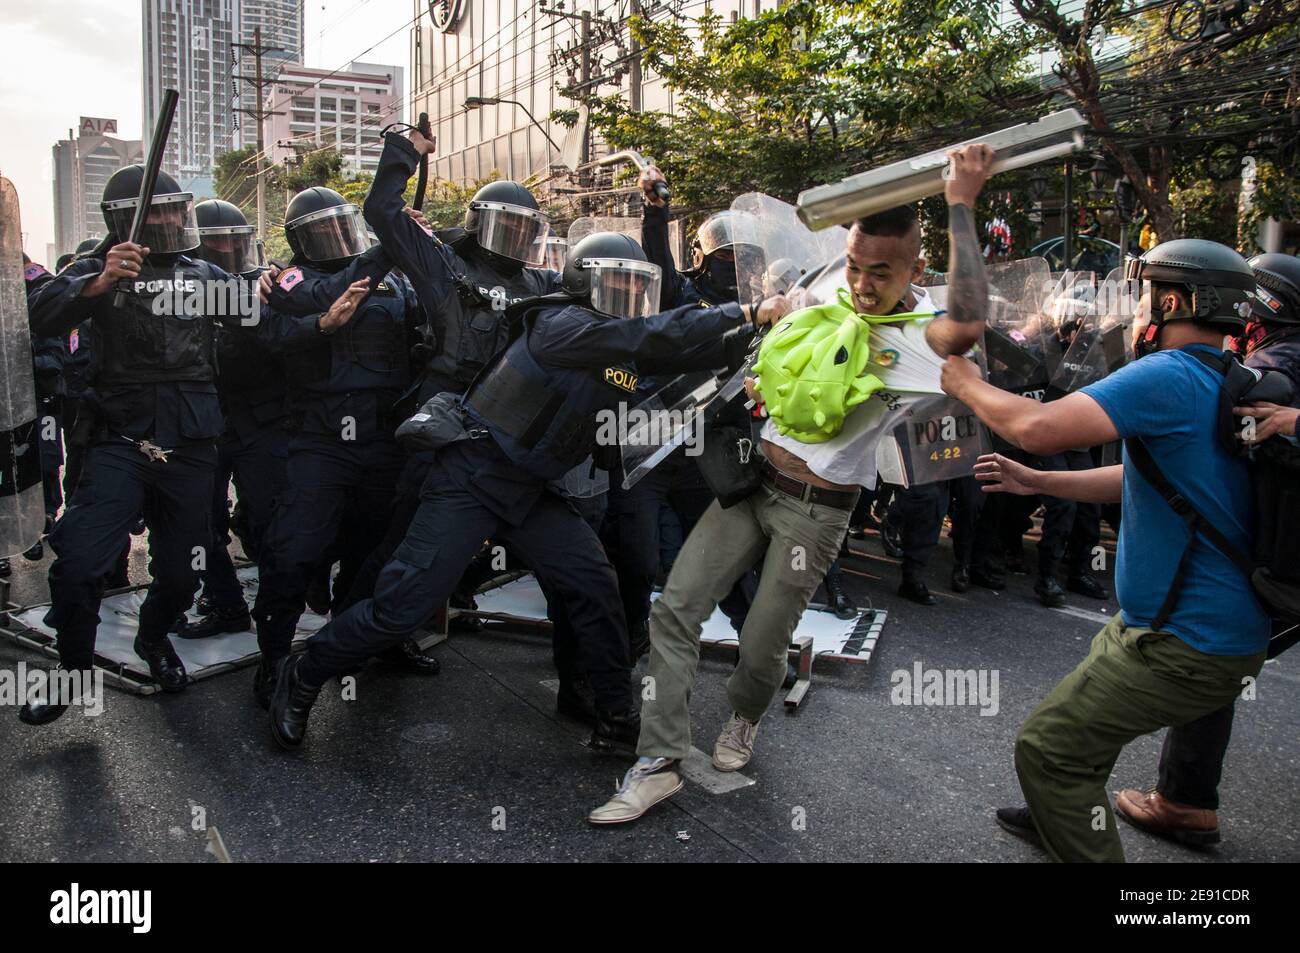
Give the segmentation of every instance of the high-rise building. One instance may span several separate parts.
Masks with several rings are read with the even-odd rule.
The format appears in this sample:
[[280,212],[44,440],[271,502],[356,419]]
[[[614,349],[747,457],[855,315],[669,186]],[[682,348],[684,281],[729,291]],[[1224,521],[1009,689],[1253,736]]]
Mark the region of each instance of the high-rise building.
[[265,138],[272,162],[281,163],[303,148],[334,147],[342,153],[345,166],[350,172],[375,171],[382,148],[380,131],[383,126],[402,119],[403,68],[396,66],[354,62],[339,70],[305,67],[299,64],[284,64],[275,84],[269,89],[266,100],[268,110],[279,114],[268,117]]
[[[675,111],[673,92],[632,54],[625,16],[636,13],[654,20],[684,16],[681,0],[629,0],[617,4],[592,0],[544,3],[529,0],[412,0],[410,116],[428,112],[439,150],[431,159],[431,169],[440,177],[465,184],[497,172],[516,181],[546,171],[560,159],[560,152],[546,137],[563,146],[567,128],[548,119],[553,110],[577,110],[578,98],[564,95],[557,87],[608,94],[623,91],[634,110]],[[712,0],[708,7],[723,18],[754,16],[777,5],[777,0]],[[464,104],[472,97],[489,103],[467,111]],[[602,153],[601,144],[590,141],[588,150],[592,156]],[[689,7],[696,11],[703,5],[692,2]]]
[[143,0],[143,129],[148,136],[157,116],[164,88],[175,88],[181,94],[162,167],[177,178],[182,187],[201,197],[213,195],[212,178],[216,156],[242,146],[241,126],[245,118],[237,112],[241,99],[255,103],[255,91],[236,80],[239,52],[234,45],[242,41],[241,0]]
[[263,70],[273,78],[286,63],[302,63],[304,59],[304,0],[242,0],[240,16],[242,43],[253,44],[257,27],[261,29],[261,41],[264,46],[281,48],[264,55]]
[[78,243],[87,238],[104,234],[105,228],[99,202],[105,185],[116,170],[126,165],[143,162],[143,143],[138,140],[120,140],[109,134],[117,131],[116,119],[81,117],[76,137],[70,128],[68,139],[57,142],[53,147],[55,232],[55,255],[72,252]]

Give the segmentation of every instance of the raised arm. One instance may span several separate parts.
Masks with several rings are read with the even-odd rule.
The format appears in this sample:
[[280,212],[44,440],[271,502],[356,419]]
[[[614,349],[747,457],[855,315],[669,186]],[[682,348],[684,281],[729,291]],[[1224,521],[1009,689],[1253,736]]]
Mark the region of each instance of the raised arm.
[[411,280],[426,307],[431,308],[436,304],[425,297],[431,292],[441,296],[454,288],[450,260],[451,250],[425,231],[418,222],[404,212],[403,194],[409,178],[416,170],[423,154],[432,150],[434,144],[413,130],[409,139],[395,133],[387,133],[375,177],[363,205],[364,217],[391,259]]
[[978,194],[987,180],[994,152],[980,143],[956,149],[949,153],[952,173],[945,186],[945,194],[948,202],[950,250],[947,311],[931,322],[926,331],[927,342],[939,356],[963,354],[980,340],[988,310],[988,282],[973,211]]

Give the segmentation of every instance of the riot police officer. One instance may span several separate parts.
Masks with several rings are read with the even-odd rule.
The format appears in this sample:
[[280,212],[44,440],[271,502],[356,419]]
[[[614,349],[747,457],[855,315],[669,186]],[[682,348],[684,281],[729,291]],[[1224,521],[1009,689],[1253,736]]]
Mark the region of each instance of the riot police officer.
[[601,411],[611,412],[635,390],[634,377],[645,372],[730,364],[724,332],[742,326],[754,310],[762,321],[784,311],[784,298],[747,310],[734,303],[710,310],[690,306],[656,314],[661,272],[630,237],[598,232],[572,247],[563,276],[564,292],[519,305],[521,332],[462,399],[447,400],[440,415],[442,438],[408,534],[380,576],[373,598],[355,604],[307,642],[307,650],[282,662],[271,707],[271,734],[283,748],[302,744],[312,706],[325,680],[352,668],[419,625],[441,605],[486,537],[498,538],[518,549],[534,568],[543,586],[562,600],[577,637],[578,667],[585,672],[596,695],[597,721],[591,744],[599,749],[631,748],[640,724],[631,700],[627,638],[615,576],[591,527],[548,486],[593,451]]
[[[262,657],[254,683],[254,698],[264,706],[269,702],[275,664],[290,652],[297,622],[304,609],[308,582],[350,513],[358,533],[349,541],[358,558],[376,545],[390,519],[394,487],[405,460],[393,433],[402,416],[398,406],[410,383],[409,353],[420,319],[416,300],[406,279],[393,271],[381,247],[370,251],[360,208],[329,188],[313,187],[297,194],[286,209],[285,235],[293,254],[291,266],[278,275],[258,329],[259,339],[284,356],[290,435],[286,468],[287,483],[259,549],[259,588],[253,612]],[[292,302],[297,286],[310,283],[313,291],[332,287],[340,292],[335,304],[322,314],[311,294],[303,307]]]
[[[213,543],[203,575],[203,596],[199,601],[201,620],[179,626],[176,634],[185,639],[249,630],[253,625],[228,551],[230,519],[228,502],[229,488],[233,478],[246,526],[243,543],[247,555],[256,560],[260,542],[270,523],[274,499],[284,489],[288,436],[285,426],[285,375],[283,359],[253,335],[220,328],[217,333],[218,376],[217,387],[226,426],[217,445],[218,454],[212,501]],[[212,262],[230,273],[256,280],[260,273],[255,232],[240,209],[229,202],[213,199],[198,203],[195,210],[201,243],[194,256]]]
[[[560,273],[540,267],[546,253],[549,222],[528,189],[507,179],[489,183],[477,190],[466,211],[463,226],[434,233],[406,212],[403,195],[407,182],[432,144],[413,131],[411,139],[389,132],[364,208],[365,217],[388,256],[410,279],[427,321],[423,368],[418,368],[414,386],[418,405],[441,392],[463,393],[475,376],[508,343],[510,331],[505,309],[518,301],[560,290]],[[343,607],[370,596],[379,573],[404,537],[419,502],[419,494],[433,457],[426,450],[412,454],[398,482],[393,517],[386,536],[361,566]]]
[[[150,533],[152,581],[141,609],[135,648],[165,692],[182,691],[189,677],[166,636],[170,624],[191,601],[196,586],[195,555],[210,545],[209,519],[216,440],[223,428],[215,384],[214,320],[242,327],[256,304],[245,285],[210,263],[187,256],[199,244],[192,199],[166,172],[160,173],[139,245],[126,240],[137,208],[144,168],[130,165],[113,174],[105,188],[101,205],[110,236],[106,251],[76,261],[34,293],[31,324],[39,335],[65,334],[90,318],[95,366],[88,403],[95,419],[78,423],[87,430],[88,447],[81,477],[69,507],[49,538],[57,557],[49,572],[52,607],[45,620],[56,630],[62,666],[91,669],[104,580],[113,567],[132,522],[142,510]],[[25,705],[19,716],[28,723],[44,723],[60,716],[67,706],[50,699]],[[205,292],[212,287],[237,289],[233,308],[212,308]],[[115,290],[126,297],[121,307],[115,303]]]

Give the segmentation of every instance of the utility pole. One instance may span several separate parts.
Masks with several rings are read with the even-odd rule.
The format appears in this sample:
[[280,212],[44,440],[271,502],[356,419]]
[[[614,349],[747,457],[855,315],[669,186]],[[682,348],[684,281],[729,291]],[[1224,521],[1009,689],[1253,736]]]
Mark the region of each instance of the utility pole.
[[[629,104],[632,112],[639,113],[642,109],[642,77],[641,48],[639,43],[629,30],[629,50],[631,57],[629,61]],[[640,0],[629,0],[629,18],[639,16],[641,11]]]
[[284,48],[262,45],[261,27],[255,27],[253,44],[234,44],[235,47],[253,53],[255,64],[255,74],[252,78],[241,72],[237,78],[252,84],[256,90],[257,104],[255,109],[242,108],[237,111],[246,114],[256,121],[256,190],[257,234],[259,239],[265,239],[265,214],[264,121],[267,117],[284,114],[268,110],[264,89],[273,84],[273,80],[263,79],[262,54],[269,52],[287,52]]

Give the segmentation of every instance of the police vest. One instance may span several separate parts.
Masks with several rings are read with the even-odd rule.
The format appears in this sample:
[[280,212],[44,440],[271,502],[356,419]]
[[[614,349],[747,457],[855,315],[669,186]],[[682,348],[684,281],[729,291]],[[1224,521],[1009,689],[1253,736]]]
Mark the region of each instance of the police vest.
[[542,480],[557,480],[584,460],[594,449],[599,410],[616,408],[620,400],[629,398],[636,388],[635,370],[625,367],[597,368],[544,368],[529,351],[528,340],[533,324],[548,315],[579,314],[591,321],[613,320],[577,306],[541,305],[524,311],[522,332],[471,387],[464,401],[471,417],[485,427],[509,459],[520,468]]
[[[286,355],[285,364],[291,388],[338,394],[359,391],[402,391],[410,380],[408,337],[406,317],[412,293],[404,278],[390,272],[376,286],[349,321],[332,334],[322,336],[322,345],[293,351]],[[305,277],[329,277],[326,273],[303,267]]]
[[553,273],[542,269],[525,268],[513,275],[501,274],[479,256],[466,249],[468,240],[461,229],[438,233],[455,250],[465,250],[465,255],[454,255],[453,266],[465,279],[465,286],[448,295],[444,302],[433,353],[426,364],[428,373],[464,389],[509,343],[510,327],[505,316],[506,308],[525,299],[546,294],[554,289],[556,284]]
[[95,340],[92,352],[96,361],[94,380],[102,387],[180,381],[212,382],[215,378],[214,343],[214,318],[207,312],[214,295],[220,294],[220,273],[205,261],[180,256],[169,266],[147,260],[138,276],[120,281],[118,287],[126,291],[123,307],[111,306],[97,313],[91,326]]

